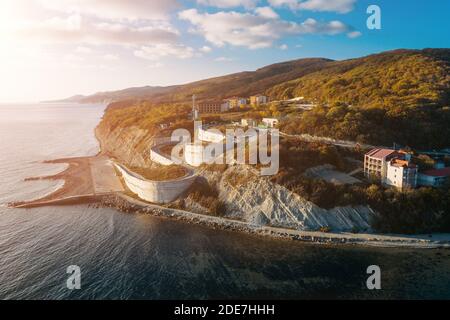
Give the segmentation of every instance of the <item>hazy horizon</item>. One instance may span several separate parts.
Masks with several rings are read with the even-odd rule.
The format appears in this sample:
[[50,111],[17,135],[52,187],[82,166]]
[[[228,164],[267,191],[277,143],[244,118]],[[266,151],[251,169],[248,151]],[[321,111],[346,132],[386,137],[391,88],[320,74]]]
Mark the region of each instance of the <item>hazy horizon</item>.
[[[243,71],[251,71],[274,63],[303,58],[319,57],[342,60],[395,49],[450,48],[450,37],[442,37],[440,31],[449,29],[450,23],[446,18],[450,3],[434,0],[423,3],[411,3],[405,0],[398,1],[338,0],[326,2],[318,0],[197,0],[131,1],[111,0],[3,0],[0,5],[0,42],[1,80],[0,103],[36,102],[62,99],[76,95],[90,95],[98,92],[119,90],[132,87],[177,85]],[[369,30],[366,25],[367,7],[372,4],[380,5],[382,15],[382,30]]]

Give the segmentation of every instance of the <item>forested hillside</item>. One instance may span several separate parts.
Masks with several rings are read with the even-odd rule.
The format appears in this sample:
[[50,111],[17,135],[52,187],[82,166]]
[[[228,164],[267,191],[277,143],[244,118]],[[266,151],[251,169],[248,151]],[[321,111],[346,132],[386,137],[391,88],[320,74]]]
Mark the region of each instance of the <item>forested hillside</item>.
[[282,129],[288,133],[304,133],[350,140],[377,145],[391,146],[394,142],[415,148],[430,149],[450,147],[450,49],[431,49],[422,51],[395,51],[353,60],[331,63],[326,69],[277,86],[267,92],[276,99],[285,99],[301,95],[314,100],[320,105],[312,111],[284,119]]
[[352,106],[385,108],[401,106],[410,106],[434,104],[449,105],[450,72],[450,49],[429,49],[424,51],[408,50],[402,50],[392,51],[357,59],[330,62],[320,71],[308,74],[295,80],[278,85],[266,92],[273,99],[287,99],[302,96],[324,103],[335,103],[342,102]]

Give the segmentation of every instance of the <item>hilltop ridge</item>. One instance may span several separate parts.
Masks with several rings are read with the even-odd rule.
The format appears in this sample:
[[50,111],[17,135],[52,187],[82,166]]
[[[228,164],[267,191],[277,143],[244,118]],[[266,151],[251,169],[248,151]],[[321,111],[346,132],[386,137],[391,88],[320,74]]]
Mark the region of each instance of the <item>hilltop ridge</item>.
[[323,58],[307,58],[278,63],[263,67],[254,71],[247,71],[198,81],[186,84],[163,87],[154,87],[150,86],[130,88],[117,91],[100,92],[89,96],[74,96],[66,101],[85,103],[107,103],[128,100],[146,100],[156,104],[185,103],[190,101],[192,94],[196,94],[200,100],[223,99],[232,96],[247,96],[259,93],[265,93],[273,99],[283,99],[304,96],[322,102],[334,102],[343,101],[347,103],[369,106],[390,106],[398,104],[412,105],[417,104],[435,104],[448,105],[450,97],[450,49],[434,49],[414,50],[400,49],[369,55],[364,57],[339,61]]

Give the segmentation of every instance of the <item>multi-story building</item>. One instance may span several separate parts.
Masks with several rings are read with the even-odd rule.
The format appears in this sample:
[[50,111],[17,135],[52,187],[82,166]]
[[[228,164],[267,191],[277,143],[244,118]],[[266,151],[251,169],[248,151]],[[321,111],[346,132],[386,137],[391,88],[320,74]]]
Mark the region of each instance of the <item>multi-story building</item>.
[[241,108],[239,107],[247,105],[247,100],[246,98],[236,97],[231,97],[233,98],[229,98],[228,101],[230,104],[230,108],[232,109],[237,108]]
[[241,124],[242,126],[255,127],[257,126],[257,121],[253,119],[248,118],[244,118],[242,119],[241,120]]
[[250,97],[250,104],[256,106],[263,104],[267,104],[268,102],[268,97],[263,95],[255,95]]
[[390,186],[394,186],[400,189],[413,188],[417,187],[418,171],[418,166],[411,162],[411,155],[405,152],[391,149],[386,149],[376,148],[367,153],[364,160],[364,172],[366,177],[371,178],[379,178],[382,184]]
[[273,128],[275,127],[279,124],[279,120],[275,118],[263,118],[261,122],[269,128]]
[[227,100],[223,102],[213,102],[199,103],[197,106],[198,111],[201,113],[220,113],[228,111],[230,108],[230,104]]
[[395,150],[377,148],[372,150],[365,155],[364,164],[364,173],[367,178],[374,177],[380,179],[383,183],[387,174],[387,165],[389,161],[396,157],[399,153]]
[[385,184],[390,186],[394,186],[401,190],[408,189],[412,189],[417,187],[418,173],[418,166],[414,164],[409,160],[394,158],[387,163],[387,174]]

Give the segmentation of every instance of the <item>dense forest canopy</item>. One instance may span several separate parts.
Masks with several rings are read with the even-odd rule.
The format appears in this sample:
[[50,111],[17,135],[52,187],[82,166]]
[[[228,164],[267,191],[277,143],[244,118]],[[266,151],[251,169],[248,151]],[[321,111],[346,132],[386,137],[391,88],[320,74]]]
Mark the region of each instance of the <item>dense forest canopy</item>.
[[289,99],[302,96],[319,102],[328,104],[341,102],[350,105],[368,108],[372,107],[381,108],[435,104],[449,106],[450,68],[450,50],[431,50],[417,51],[405,50],[393,51],[352,60],[330,62],[320,71],[308,74],[303,77],[278,85],[267,91],[268,95],[273,99]]

